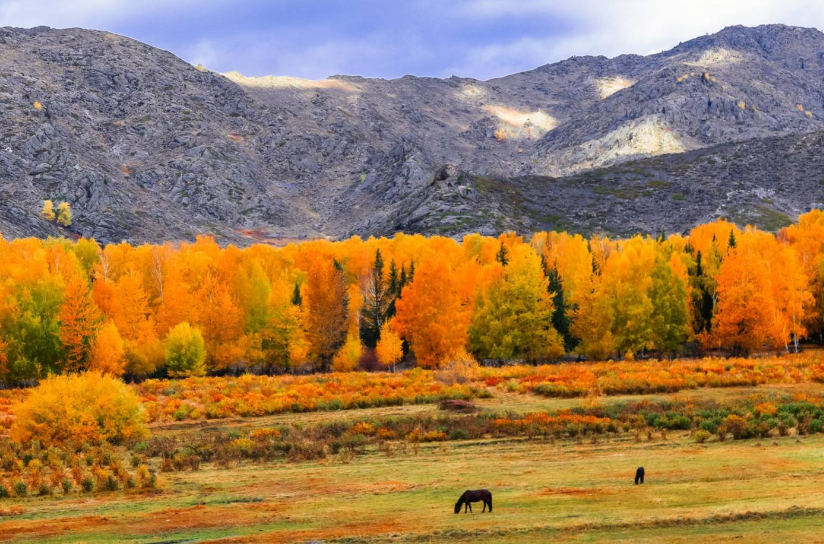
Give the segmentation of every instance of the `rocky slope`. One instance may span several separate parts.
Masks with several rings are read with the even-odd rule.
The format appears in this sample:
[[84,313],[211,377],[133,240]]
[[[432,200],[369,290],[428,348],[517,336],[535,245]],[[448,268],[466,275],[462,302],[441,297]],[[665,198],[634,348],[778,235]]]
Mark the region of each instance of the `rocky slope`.
[[[824,197],[821,145],[824,128],[824,35],[816,30],[775,25],[754,28],[732,27],[652,56],[579,57],[491,81],[405,77],[393,80],[338,76],[319,82],[283,77],[252,78],[194,68],[168,52],[110,33],[77,29],[0,29],[0,231],[5,236],[90,235],[102,241],[152,241],[187,238],[206,232],[227,243],[389,233],[399,230],[456,235],[473,230],[560,228],[615,234],[680,230],[718,215],[775,229]],[[39,210],[45,198],[72,203],[75,223],[66,230],[39,218]]]

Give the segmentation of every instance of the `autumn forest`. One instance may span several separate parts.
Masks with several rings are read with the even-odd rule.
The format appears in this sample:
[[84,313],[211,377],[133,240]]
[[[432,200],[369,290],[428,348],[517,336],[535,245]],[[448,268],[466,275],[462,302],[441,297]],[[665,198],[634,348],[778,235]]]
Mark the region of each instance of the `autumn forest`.
[[248,370],[276,372],[302,367],[318,371],[390,368],[403,361],[430,368],[469,354],[479,360],[551,361],[570,353],[595,360],[653,354],[660,356],[717,350],[742,356],[757,350],[796,351],[799,340],[819,338],[822,332],[821,307],[824,301],[824,212],[812,211],[776,235],[722,221],[701,225],[682,235],[617,240],[543,231],[528,239],[509,233],[496,238],[472,234],[461,240],[400,234],[388,239],[303,242],[279,248],[262,245],[220,248],[211,238],[199,237],[195,243],[132,246],[126,243],[101,247],[93,239],[0,240],[0,378],[10,384],[50,375],[87,369],[137,378],[151,376],[186,377]]

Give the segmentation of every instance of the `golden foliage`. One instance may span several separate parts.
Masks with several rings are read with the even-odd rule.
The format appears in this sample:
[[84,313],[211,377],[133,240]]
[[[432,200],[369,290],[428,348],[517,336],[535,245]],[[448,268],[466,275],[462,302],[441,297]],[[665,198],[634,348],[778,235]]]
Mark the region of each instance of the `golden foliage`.
[[403,357],[402,340],[392,329],[391,321],[386,321],[381,327],[380,338],[377,343],[376,348],[376,354],[379,362],[382,366],[387,367],[393,366]]
[[412,283],[403,289],[401,296],[396,305],[397,311],[393,327],[400,335],[408,341],[417,358],[419,365],[428,368],[437,367],[441,362],[454,356],[465,347],[467,339],[467,329],[471,312],[468,302],[462,298],[461,285],[467,285],[460,277],[462,273],[451,270],[447,263],[440,259],[432,259],[423,263],[417,272]]
[[[472,233],[459,242],[449,238],[399,234],[391,238],[306,241],[279,248],[266,245],[220,248],[211,237],[198,237],[196,243],[134,246],[124,243],[102,247],[92,240],[0,240],[0,342],[5,346],[0,378],[7,382],[84,369],[93,361],[100,368],[119,368],[124,358],[126,373],[146,376],[177,360],[163,339],[179,324],[188,324],[187,347],[204,342],[193,361],[171,371],[178,376],[249,367],[290,369],[307,363],[328,371],[337,355],[336,368],[355,368],[358,336],[370,347],[383,336],[375,351],[382,366],[400,359],[403,339],[412,361],[433,369],[466,348],[477,358],[552,359],[567,350],[598,360],[648,352],[675,353],[696,338],[703,347],[742,351],[781,348],[824,332],[824,212],[812,211],[775,236],[720,220],[696,227],[685,237],[612,239],[539,231],[527,241],[510,233],[496,238]],[[387,297],[379,306],[380,320],[363,319],[372,308],[363,286],[372,276],[377,250],[387,265],[383,273]],[[379,323],[384,334],[361,335],[365,322]],[[104,321],[108,330],[95,340]]]
[[477,379],[480,367],[475,359],[463,349],[457,353],[449,360],[442,363],[441,368],[437,370],[435,376],[438,381],[447,385],[464,384]]
[[88,367],[89,370],[95,371],[116,376],[120,376],[124,373],[126,361],[125,357],[126,353],[124,347],[124,343],[115,324],[110,321],[101,328],[93,342],[91,349]]
[[135,391],[118,379],[95,372],[89,372],[80,375],[52,376],[43,381],[22,403],[15,407],[16,418],[11,430],[12,439],[20,443],[27,444],[35,440],[45,447],[62,443],[69,440],[79,443],[92,443],[103,441],[118,443],[126,440],[146,437],[148,433],[145,423],[145,415]]
[[50,200],[45,200],[43,207],[41,211],[41,217],[48,221],[54,221],[56,216],[54,211],[53,202]]
[[191,327],[189,323],[183,322],[172,328],[167,335],[165,343],[165,362],[169,376],[176,377],[203,376],[205,372],[206,348],[203,337],[198,329]]
[[356,334],[349,334],[346,341],[339,351],[335,355],[332,362],[332,370],[336,372],[349,372],[357,369],[362,353],[362,346],[360,340]]
[[65,227],[70,226],[72,222],[73,216],[70,204],[66,202],[63,202],[58,205],[57,210],[57,223]]
[[63,303],[60,309],[59,319],[60,325],[60,339],[66,349],[67,355],[66,369],[70,371],[77,371],[85,368],[91,344],[99,326],[101,315],[93,300],[87,281],[79,274],[73,274],[67,281]]

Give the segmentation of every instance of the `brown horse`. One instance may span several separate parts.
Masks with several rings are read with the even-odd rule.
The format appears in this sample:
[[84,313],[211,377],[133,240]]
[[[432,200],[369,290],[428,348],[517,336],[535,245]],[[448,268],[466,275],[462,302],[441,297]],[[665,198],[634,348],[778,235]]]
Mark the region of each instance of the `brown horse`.
[[471,503],[481,501],[485,504],[482,512],[486,511],[487,505],[489,508],[489,512],[492,513],[492,495],[490,491],[484,489],[482,490],[466,490],[461,496],[455,506],[454,513],[456,514],[460,513],[461,506],[464,506],[464,511],[466,514],[467,508],[471,514],[472,510]]

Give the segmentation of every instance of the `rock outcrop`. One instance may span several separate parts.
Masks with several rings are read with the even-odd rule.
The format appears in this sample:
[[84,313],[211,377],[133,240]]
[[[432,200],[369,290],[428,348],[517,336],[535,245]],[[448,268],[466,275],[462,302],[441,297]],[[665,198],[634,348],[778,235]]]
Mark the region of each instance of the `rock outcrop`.
[[[398,230],[457,236],[473,229],[492,234],[507,229],[553,228],[615,234],[680,230],[718,215],[774,229],[824,197],[820,156],[824,118],[824,35],[816,30],[772,25],[753,28],[731,27],[652,56],[579,57],[490,81],[461,78],[438,79],[408,76],[393,80],[337,76],[319,82],[286,77],[253,78],[198,69],[169,53],[115,34],[79,29],[0,29],[0,231],[5,237],[65,235],[134,242],[185,239],[208,233],[223,243],[279,242],[303,238],[390,234]],[[43,199],[70,202],[76,218],[66,229],[39,218]]]

